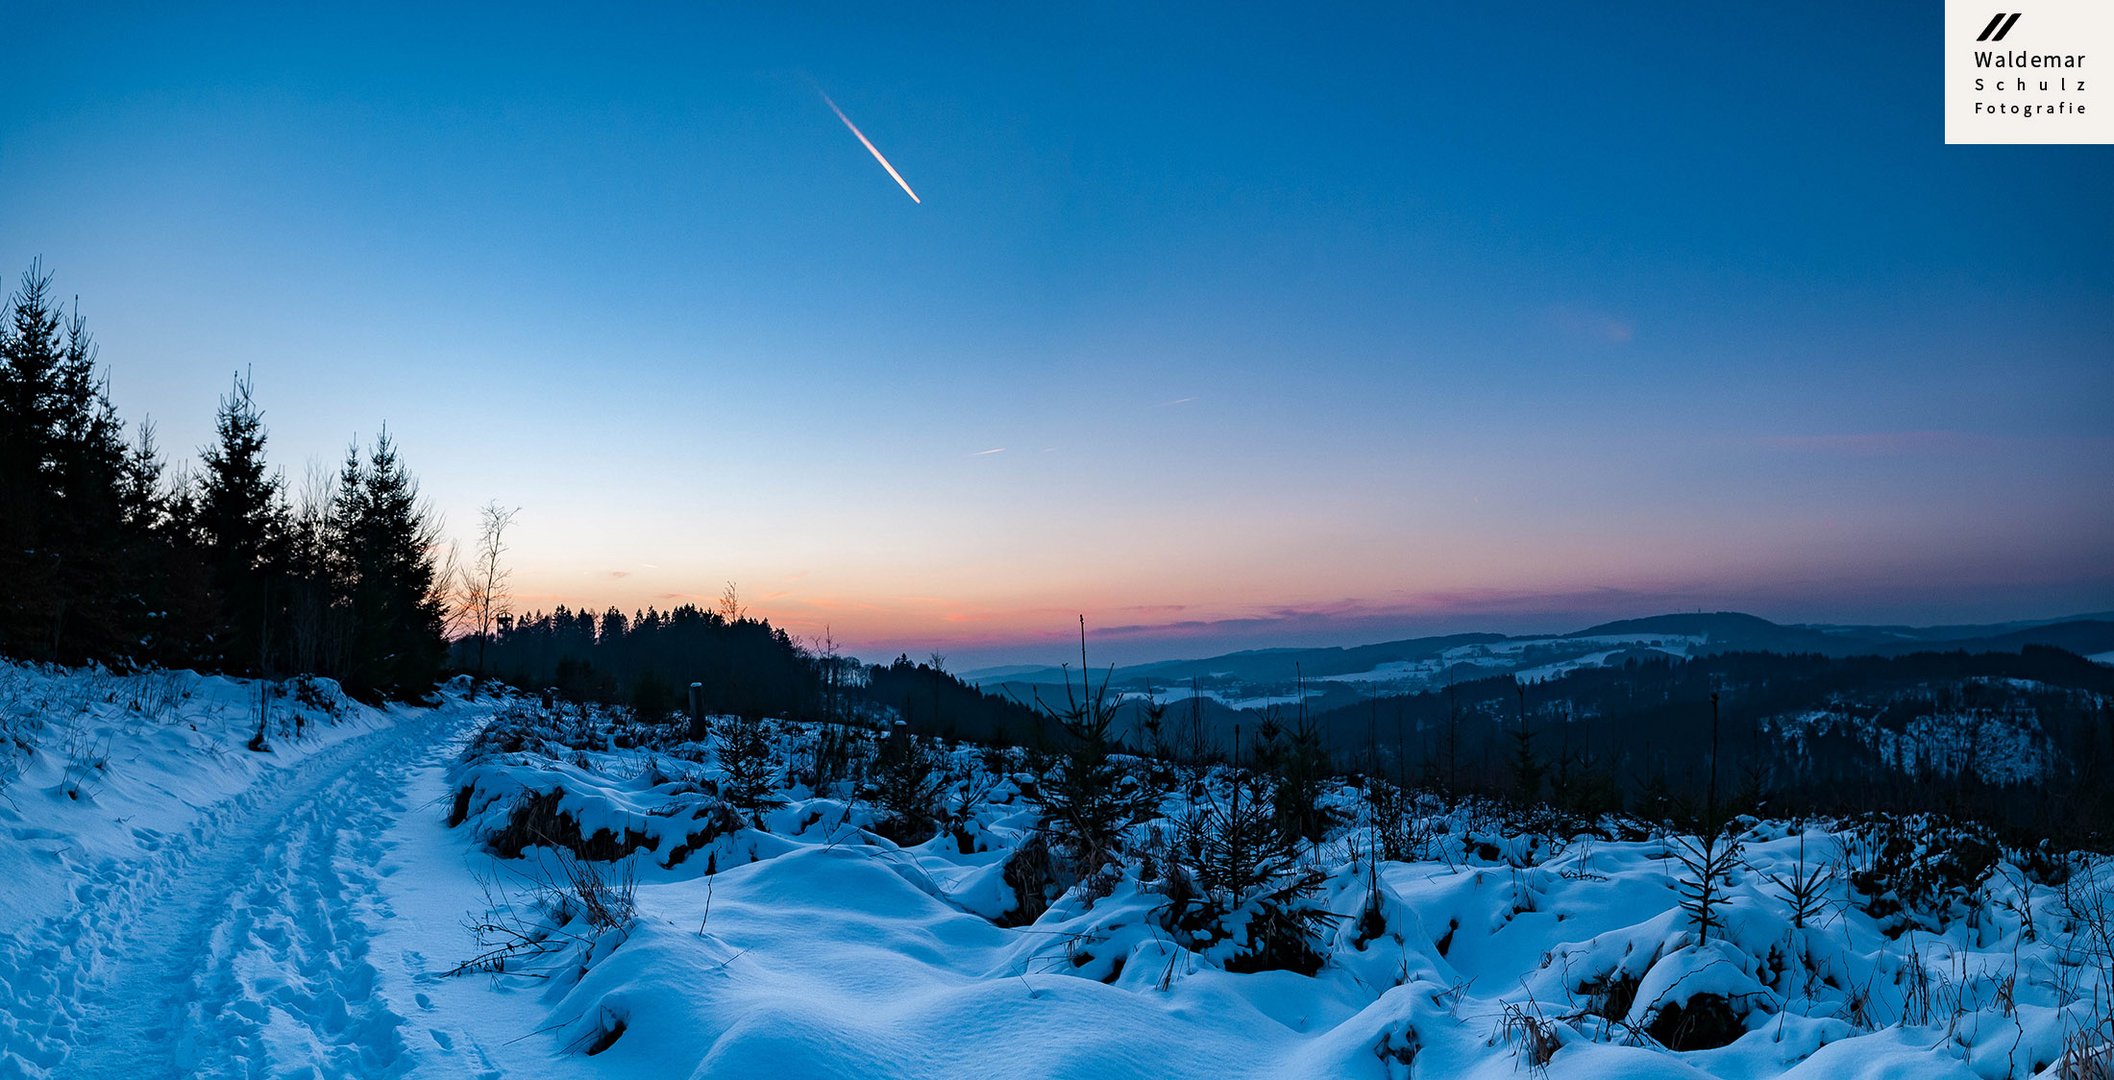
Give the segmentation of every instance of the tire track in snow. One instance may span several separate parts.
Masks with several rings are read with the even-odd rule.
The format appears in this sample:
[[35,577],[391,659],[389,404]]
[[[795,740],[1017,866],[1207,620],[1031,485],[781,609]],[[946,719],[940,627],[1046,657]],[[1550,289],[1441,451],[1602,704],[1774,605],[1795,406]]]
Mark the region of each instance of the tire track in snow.
[[388,917],[379,897],[380,836],[394,816],[405,812],[403,785],[411,771],[448,747],[447,733],[461,715],[444,712],[400,719],[395,726],[350,741],[294,767],[290,780],[231,815],[221,835],[196,837],[198,849],[134,919],[124,917],[133,889],[83,886],[83,904],[67,922],[88,938],[106,921],[123,927],[93,948],[86,971],[68,974],[81,982],[78,1029],[62,1071],[69,1076],[173,1077],[278,1075],[395,1076],[412,1065],[400,1028],[406,1023],[379,995],[361,916]]

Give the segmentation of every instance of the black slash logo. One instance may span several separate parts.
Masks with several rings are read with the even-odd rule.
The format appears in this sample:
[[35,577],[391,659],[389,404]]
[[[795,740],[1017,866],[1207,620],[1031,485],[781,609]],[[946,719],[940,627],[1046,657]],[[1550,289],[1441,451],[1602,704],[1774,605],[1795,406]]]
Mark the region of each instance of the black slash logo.
[[1976,40],[1981,41],[2002,41],[2019,19],[2020,13],[1997,13],[1991,20]]

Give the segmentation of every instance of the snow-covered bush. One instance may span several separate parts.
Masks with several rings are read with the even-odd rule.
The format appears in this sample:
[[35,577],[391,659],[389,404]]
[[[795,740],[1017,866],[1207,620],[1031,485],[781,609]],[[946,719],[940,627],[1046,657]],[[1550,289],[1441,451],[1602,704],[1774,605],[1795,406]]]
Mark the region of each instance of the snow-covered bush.
[[1158,888],[1167,901],[1159,916],[1161,925],[1187,948],[1206,952],[1226,941],[1234,946],[1221,962],[1230,971],[1290,970],[1311,974],[1325,962],[1314,946],[1320,930],[1338,917],[1312,903],[1325,879],[1319,868],[1300,861],[1297,836],[1288,830],[1273,777],[1238,770],[1220,785],[1206,784],[1204,797],[1194,801],[1174,820],[1171,841],[1161,848],[1162,871]]
[[45,711],[32,694],[38,684],[21,668],[11,664],[0,663],[0,794],[4,794],[8,788],[21,774],[37,747],[39,738],[45,726]]
[[1042,778],[1041,798],[1048,835],[1069,879],[1086,884],[1090,898],[1107,894],[1114,884],[1130,830],[1157,810],[1159,798],[1118,756],[1114,728],[1121,698],[1110,698],[1106,681],[1098,690],[1088,690],[1082,670],[1082,689],[1076,694],[1067,681],[1065,707],[1043,706],[1063,734],[1062,750]]
[[729,716],[720,718],[714,726],[713,736],[722,771],[721,792],[729,803],[752,814],[779,801],[773,791],[781,784],[780,759],[770,726],[760,718]]
[[1986,827],[1927,815],[1902,816],[1868,815],[1854,822],[1844,842],[1848,866],[1847,880],[1864,898],[1860,907],[1895,936],[1911,928],[1936,932],[1979,906],[1978,894],[1996,866],[2001,847]]
[[874,755],[870,776],[874,799],[881,812],[877,827],[882,834],[899,843],[915,845],[929,839],[939,827],[939,819],[944,810],[941,794],[949,778],[941,772],[942,760],[927,738],[920,738],[903,727],[883,734]]
[[797,744],[793,757],[792,778],[818,796],[829,796],[845,785],[854,782],[863,770],[872,750],[872,740],[864,728],[843,721],[812,724],[805,738]]
[[486,882],[486,913],[467,924],[477,946],[473,955],[450,970],[449,974],[525,972],[548,978],[554,971],[576,980],[587,968],[620,945],[637,920],[635,861],[628,859],[608,865],[559,850],[519,874],[519,889],[494,881]]

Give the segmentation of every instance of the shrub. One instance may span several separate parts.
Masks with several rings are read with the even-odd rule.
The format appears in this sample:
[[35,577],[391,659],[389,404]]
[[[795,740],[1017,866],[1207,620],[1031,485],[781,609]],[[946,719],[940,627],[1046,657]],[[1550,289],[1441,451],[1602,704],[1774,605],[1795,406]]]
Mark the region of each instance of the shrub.
[[929,740],[922,740],[904,728],[899,728],[880,739],[871,772],[876,802],[882,811],[878,825],[881,832],[897,842],[907,844],[920,843],[931,837],[938,827],[938,815],[945,778],[939,756],[931,747]]
[[486,884],[486,914],[468,924],[478,951],[446,973],[450,975],[532,969],[537,959],[552,957],[577,961],[579,975],[597,954],[597,947],[606,939],[619,943],[637,921],[635,865],[628,859],[610,868],[561,850],[555,854],[556,872],[540,861],[527,876],[526,903],[519,903],[500,886]]
[[729,803],[755,816],[762,808],[777,802],[774,791],[778,784],[779,763],[768,725],[760,719],[732,716],[723,718],[716,726],[715,737],[723,775],[721,793]]
[[[1154,813],[1159,800],[1117,761],[1112,731],[1119,705],[1108,697],[1108,680],[1093,690],[1083,669],[1081,692],[1075,693],[1067,678],[1067,704],[1062,710],[1043,704],[1046,714],[1058,723],[1066,742],[1053,770],[1044,778],[1042,803],[1049,833],[1067,859],[1075,879],[1095,879],[1119,857],[1127,830]],[[1082,619],[1082,662],[1084,657],[1084,625]]]
[[1228,971],[1292,970],[1312,975],[1324,961],[1313,945],[1322,928],[1340,917],[1311,903],[1324,879],[1319,871],[1298,861],[1295,836],[1286,830],[1271,777],[1237,771],[1230,779],[1225,801],[1209,790],[1176,820],[1175,838],[1161,886],[1166,902],[1160,916],[1163,927],[1192,947],[1206,947],[1233,936],[1244,922],[1245,938],[1241,951],[1225,964]]
[[1674,836],[1669,843],[1670,855],[1682,865],[1683,873],[1677,884],[1680,892],[1679,905],[1698,929],[1700,943],[1708,944],[1711,929],[1724,926],[1719,912],[1727,902],[1731,874],[1743,861],[1742,844],[1727,831],[1719,830],[1702,837]]
[[1369,784],[1367,799],[1372,825],[1374,857],[1384,861],[1410,862],[1423,858],[1429,838],[1422,822],[1416,815],[1416,802],[1414,796],[1402,787],[1375,780]]
[[2000,848],[1987,827],[1930,815],[1911,816],[1871,815],[1855,823],[1845,852],[1848,882],[1865,897],[1863,909],[1895,936],[1912,927],[1941,931],[1960,910],[1969,906],[1996,866]]

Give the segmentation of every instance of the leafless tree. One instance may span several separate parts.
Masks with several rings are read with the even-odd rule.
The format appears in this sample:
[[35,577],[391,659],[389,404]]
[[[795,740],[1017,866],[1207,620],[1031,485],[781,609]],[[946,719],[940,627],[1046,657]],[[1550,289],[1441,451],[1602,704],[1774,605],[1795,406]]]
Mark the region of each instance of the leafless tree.
[[494,500],[482,508],[479,536],[474,564],[457,572],[457,610],[466,627],[477,637],[476,681],[481,683],[485,674],[485,654],[495,622],[510,613],[510,569],[502,563],[507,547],[504,536],[519,513],[519,508],[504,508]]
[[825,626],[823,633],[812,641],[811,647],[821,679],[824,698],[824,718],[832,723],[846,720],[844,708],[844,690],[851,680],[850,676],[857,667],[856,660],[842,655],[829,627]]

